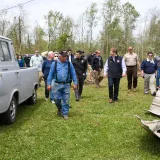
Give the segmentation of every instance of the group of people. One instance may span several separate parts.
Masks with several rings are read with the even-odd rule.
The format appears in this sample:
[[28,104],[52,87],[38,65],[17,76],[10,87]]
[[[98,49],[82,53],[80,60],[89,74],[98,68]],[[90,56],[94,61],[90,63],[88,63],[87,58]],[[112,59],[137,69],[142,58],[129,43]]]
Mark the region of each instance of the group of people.
[[[97,88],[100,88],[100,83],[104,78],[108,78],[109,99],[108,103],[118,102],[119,88],[121,78],[127,75],[128,85],[128,92],[137,91],[137,73],[139,69],[141,71],[141,75],[144,79],[144,93],[148,94],[149,90],[154,97],[156,94],[156,88],[154,84],[156,75],[157,75],[157,79],[160,78],[160,71],[157,69],[160,68],[160,58],[154,59],[152,52],[148,52],[146,60],[142,61],[141,66],[137,54],[133,52],[133,48],[129,47],[127,53],[123,57],[119,55],[117,49],[113,48],[110,49],[110,55],[106,61],[104,66],[102,58],[101,53],[98,49],[88,57],[84,56],[84,51],[78,50],[74,55],[71,49],[67,50],[64,50],[59,53],[50,51],[46,54],[45,59],[36,51],[35,55],[31,57],[29,65],[38,68],[39,76],[39,82],[40,84],[43,76],[45,84],[45,97],[47,101],[50,97],[51,102],[56,104],[57,108],[58,108],[57,115],[61,116],[65,119],[68,119],[68,115],[70,106],[69,104],[70,96],[70,91],[72,80],[73,82],[73,88],[75,93],[75,97],[76,101],[80,100],[82,96],[83,87],[87,74],[89,79],[94,79],[95,84]],[[160,88],[159,80],[156,81],[157,88]]]

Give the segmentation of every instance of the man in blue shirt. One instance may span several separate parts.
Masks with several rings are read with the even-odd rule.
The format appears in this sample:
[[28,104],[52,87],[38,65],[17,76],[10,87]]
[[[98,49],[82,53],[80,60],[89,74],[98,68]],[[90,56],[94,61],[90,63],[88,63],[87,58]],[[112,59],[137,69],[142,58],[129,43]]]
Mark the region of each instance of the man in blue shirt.
[[154,53],[150,52],[149,51],[147,59],[142,62],[141,67],[141,75],[144,79],[144,93],[147,94],[148,94],[149,88],[150,90],[152,95],[155,96],[156,94],[156,89],[154,84],[155,80],[155,77],[157,69],[157,65],[153,59],[153,54]]
[[55,103],[58,109],[57,115],[61,115],[65,118],[63,119],[68,119],[69,108],[70,90],[70,83],[72,79],[74,83],[73,87],[74,91],[77,87],[77,80],[75,70],[72,64],[68,61],[67,60],[67,52],[65,51],[61,51],[60,54],[59,59],[56,61],[52,63],[51,67],[47,80],[47,86],[48,90],[51,90],[51,83],[54,78],[54,87],[53,85],[54,97]]

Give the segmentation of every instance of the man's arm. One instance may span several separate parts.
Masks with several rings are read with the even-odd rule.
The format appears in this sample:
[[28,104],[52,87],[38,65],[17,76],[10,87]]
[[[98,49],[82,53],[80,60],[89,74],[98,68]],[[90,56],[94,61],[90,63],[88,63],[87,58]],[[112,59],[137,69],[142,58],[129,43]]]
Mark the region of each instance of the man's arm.
[[75,85],[77,85],[77,79],[75,70],[72,63],[70,63],[70,70],[72,79]]
[[51,66],[49,74],[47,80],[47,89],[50,90],[51,90],[51,84],[54,74],[54,70],[55,62],[53,62]]
[[107,77],[108,73],[108,59],[107,59],[105,64],[104,67],[104,77]]
[[95,68],[94,63],[95,58],[93,58],[91,62],[91,66],[93,70],[93,72]]
[[138,55],[137,56],[137,65],[138,69],[141,69],[140,66],[141,68]]
[[144,72],[145,66],[145,62],[144,60],[141,64],[141,77],[144,77]]
[[44,61],[42,65],[42,73],[44,74],[45,67],[46,65],[46,61]]
[[123,57],[122,59],[122,63],[121,68],[122,66],[122,73],[123,71],[122,76],[123,77],[125,77],[127,69],[126,66],[124,59]]

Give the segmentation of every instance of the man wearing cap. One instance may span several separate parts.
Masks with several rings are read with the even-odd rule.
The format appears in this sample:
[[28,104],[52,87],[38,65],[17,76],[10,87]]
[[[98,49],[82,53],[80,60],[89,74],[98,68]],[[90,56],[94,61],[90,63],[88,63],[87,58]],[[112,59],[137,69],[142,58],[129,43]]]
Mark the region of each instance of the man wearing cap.
[[54,78],[54,82],[55,82],[53,87],[54,97],[55,103],[58,109],[57,115],[60,116],[62,115],[64,119],[68,119],[69,108],[70,92],[70,83],[72,79],[74,83],[73,87],[74,91],[77,87],[77,80],[75,70],[72,64],[67,59],[67,51],[62,51],[58,54],[60,55],[58,60],[52,63],[51,67],[47,80],[47,86],[48,90],[51,90],[51,83]]
[[103,62],[100,51],[98,49],[95,53],[97,54],[93,57],[92,62],[93,75],[95,80],[96,87],[99,88],[100,87],[99,83],[103,80],[103,75],[102,71],[103,67]]
[[127,67],[127,72],[128,88],[128,92],[130,92],[132,88],[132,83],[133,85],[133,91],[136,91],[137,85],[137,78],[138,80],[137,73],[137,68],[139,68],[140,67],[138,55],[137,54],[133,52],[133,48],[130,46],[128,49],[128,54],[127,52],[124,56],[124,60]]
[[38,68],[39,78],[39,86],[41,86],[41,82],[43,77],[42,70],[42,66],[43,60],[42,56],[40,56],[38,51],[36,49],[35,53],[36,54],[32,56],[30,62],[30,66],[33,67],[37,67]]
[[82,54],[85,52],[78,50],[75,55],[75,58],[72,63],[75,69],[78,83],[77,89],[75,91],[76,102],[77,100],[78,102],[81,97],[84,83],[84,78],[86,74],[87,68],[87,60],[86,62],[82,56]]

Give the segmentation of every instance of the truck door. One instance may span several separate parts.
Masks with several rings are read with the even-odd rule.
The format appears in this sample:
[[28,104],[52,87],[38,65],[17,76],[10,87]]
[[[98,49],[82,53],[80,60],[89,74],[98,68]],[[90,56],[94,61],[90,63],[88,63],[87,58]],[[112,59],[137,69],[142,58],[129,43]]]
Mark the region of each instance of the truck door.
[[8,42],[4,40],[0,40],[0,110],[4,110],[8,108],[10,103],[11,98],[13,89],[17,86],[18,86],[18,73],[15,73],[15,69],[16,65],[15,64],[15,59],[13,62],[12,58],[11,54],[13,54],[9,51],[11,51],[9,48],[9,44]]

